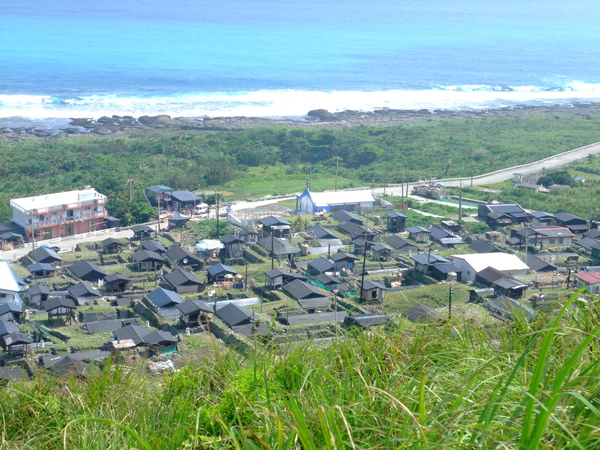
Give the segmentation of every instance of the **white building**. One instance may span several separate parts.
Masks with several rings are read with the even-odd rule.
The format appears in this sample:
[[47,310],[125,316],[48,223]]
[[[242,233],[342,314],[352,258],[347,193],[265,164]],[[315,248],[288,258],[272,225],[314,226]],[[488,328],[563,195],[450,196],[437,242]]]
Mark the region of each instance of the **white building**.
[[296,209],[302,214],[312,214],[318,212],[333,212],[341,210],[350,211],[354,211],[362,207],[368,207],[375,206],[376,202],[374,197],[370,192],[362,190],[352,191],[338,191],[314,193],[307,189],[304,192],[296,197]]
[[23,228],[30,240],[32,233],[36,240],[44,240],[67,236],[105,228],[105,220],[108,214],[105,208],[107,197],[89,186],[84,189],[23,198],[13,199],[9,202],[14,212],[12,221]]
[[505,274],[515,276],[523,275],[527,274],[529,267],[515,255],[497,252],[495,253],[485,253],[461,255],[452,255],[454,264],[462,271],[462,281],[475,281],[476,274],[487,268],[491,267]]

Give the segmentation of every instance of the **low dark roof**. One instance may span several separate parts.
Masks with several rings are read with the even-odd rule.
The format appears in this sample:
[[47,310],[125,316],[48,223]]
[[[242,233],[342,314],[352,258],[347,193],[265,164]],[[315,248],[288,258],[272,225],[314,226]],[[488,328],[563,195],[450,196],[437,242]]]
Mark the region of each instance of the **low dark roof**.
[[593,249],[600,250],[600,242],[590,237],[584,237],[581,239],[576,241],[575,244],[576,244],[584,248],[589,250]]
[[570,222],[572,221],[577,222],[586,223],[586,220],[576,215],[569,213],[565,212],[562,212],[555,214],[556,219],[561,222]]
[[273,216],[268,216],[260,219],[259,220],[259,224],[260,222],[263,226],[272,227],[279,225],[291,226],[291,223],[285,219]]
[[68,270],[72,272],[77,278],[95,278],[102,279],[106,277],[108,274],[97,265],[88,261],[78,261],[68,267]]
[[489,242],[481,239],[479,239],[470,244],[469,243],[469,248],[478,253],[488,253],[501,252],[501,250]]
[[47,285],[41,284],[40,285],[30,286],[27,291],[27,292],[30,296],[50,294],[50,290]]
[[394,211],[393,212],[389,212],[385,214],[387,217],[391,219],[396,218],[407,218],[407,216],[405,214]]
[[338,224],[337,228],[344,233],[350,235],[351,239],[368,236],[373,234],[368,228],[364,226],[351,221],[346,221]]
[[96,287],[91,285],[87,283],[80,282],[68,288],[67,290],[69,294],[76,298],[87,297],[101,297],[102,295]]
[[33,260],[37,262],[47,262],[62,261],[62,257],[58,255],[55,251],[50,249],[46,247],[38,247],[27,254]]
[[321,257],[317,258],[317,259],[309,261],[306,268],[313,269],[320,273],[334,270],[334,265],[331,260]]
[[222,274],[230,274],[234,275],[237,274],[237,271],[231,267],[223,264],[219,263],[212,266],[210,266],[207,270],[208,276],[213,277]]
[[351,253],[340,251],[336,253],[332,253],[329,258],[335,262],[343,260],[356,260],[361,259],[357,256]]
[[294,273],[281,269],[272,269],[264,273],[266,276],[271,279],[281,276],[285,278],[291,278],[296,279],[305,280],[308,278],[307,277],[303,275],[298,273]]
[[288,325],[306,325],[319,323],[342,322],[347,318],[348,313],[345,311],[322,312],[317,314],[304,314],[282,315],[278,316],[277,320],[282,323]]
[[[88,334],[94,334],[106,332],[112,332],[124,326],[124,319],[112,319],[110,320],[105,320],[90,322],[83,324],[83,328],[85,329]],[[128,319],[127,325],[134,325],[141,326],[141,321],[137,318]]]
[[245,242],[241,239],[237,237],[232,234],[228,234],[219,239],[226,245],[237,243],[241,243]]
[[172,191],[173,189],[167,186],[161,185],[153,185],[146,187],[147,192],[148,191],[158,192],[167,191]]
[[[542,259],[535,255],[527,254],[522,259],[529,267],[529,268],[535,272],[553,272],[559,269],[557,266],[549,262]],[[599,246],[600,249],[600,243]]]
[[316,239],[339,239],[339,236],[332,231],[320,225],[315,225],[305,230],[306,232],[312,235]]
[[216,311],[217,317],[227,324],[229,327],[235,326],[247,321],[251,321],[253,317],[252,311],[247,308],[233,304],[234,303],[229,303]]
[[158,308],[173,306],[184,301],[176,292],[162,288],[158,288],[146,294],[146,298],[154,305]]
[[55,309],[60,308],[76,309],[77,306],[73,300],[69,298],[53,297],[44,302],[42,306],[45,311],[50,311]]
[[332,218],[340,222],[351,221],[361,224],[363,223],[363,219],[362,219],[353,213],[348,211],[341,210],[333,213],[331,215]]
[[200,202],[204,199],[203,198],[193,193],[186,190],[180,190],[176,191],[172,191],[170,194],[173,199],[179,202]]
[[484,298],[483,306],[485,307],[493,312],[502,314],[514,320],[514,316],[520,314],[524,314],[527,319],[531,319],[536,315],[535,311],[520,301],[503,296],[491,299]]
[[246,226],[242,226],[237,229],[237,231],[238,235],[243,236],[252,234],[253,235],[257,235],[259,234],[258,231],[257,231],[252,228]]
[[184,314],[188,315],[203,312],[210,313],[214,312],[213,311],[212,307],[205,302],[201,300],[190,300],[182,302],[176,305],[176,308],[180,310]]
[[257,244],[263,247],[268,251],[273,253],[276,255],[284,255],[297,254],[301,251],[285,240],[274,237],[265,237],[257,242]]
[[123,242],[115,238],[110,237],[106,239],[100,242],[103,247],[106,247],[112,245],[122,246],[125,245]]
[[59,377],[74,373],[79,374],[84,374],[88,369],[88,365],[79,359],[74,358],[71,354],[66,354],[54,362],[48,369],[52,370]]
[[18,331],[3,336],[5,346],[20,345],[30,344],[31,342],[29,335]]
[[306,282],[299,280],[293,280],[283,286],[283,289],[294,298],[297,300],[303,299],[314,298],[327,297],[327,294],[314,286]]
[[420,226],[412,226],[405,229],[411,234],[426,233],[430,234],[431,232],[430,230],[424,227]]
[[328,275],[324,273],[320,273],[316,278],[317,282],[318,281],[325,286],[335,285],[339,285],[342,284],[341,280],[334,276]]
[[142,249],[158,253],[163,253],[167,250],[165,246],[160,242],[156,240],[152,239],[142,240],[141,245]]
[[36,272],[41,272],[45,271],[50,272],[54,271],[56,269],[49,263],[34,263],[27,266],[28,270],[33,273]]
[[141,250],[131,254],[131,259],[135,262],[142,262],[149,261],[160,262],[164,262],[164,258],[156,252],[148,250]]
[[366,280],[362,286],[364,290],[368,290],[377,289],[387,290],[387,289],[381,282]]
[[441,256],[436,254],[421,253],[410,256],[416,263],[423,265],[429,264],[450,263],[450,261],[445,258]]
[[181,261],[185,259],[201,262],[201,259],[188,250],[178,245],[173,245],[175,246],[170,246],[167,250],[166,254],[172,261],[177,262]]
[[4,336],[13,333],[20,332],[18,326],[15,322],[11,321],[4,320],[0,320],[0,336]]
[[129,339],[133,340],[134,344],[137,346],[145,343],[144,337],[151,333],[149,330],[143,327],[135,325],[127,325],[127,326],[119,328],[113,331],[113,333],[118,340],[122,340]]
[[383,244],[376,244],[371,247],[371,250],[376,252],[380,252],[386,250],[391,252],[393,250],[390,246]]
[[131,278],[126,275],[118,273],[113,274],[109,275],[104,279],[105,283],[112,283],[118,281],[131,281]]
[[455,264],[451,263],[439,263],[441,264],[436,264],[432,266],[432,270],[445,274],[454,273],[458,273],[456,274],[462,273],[462,269],[461,271]]
[[165,280],[174,286],[188,285],[191,284],[203,285],[203,282],[194,274],[188,271],[177,269],[171,272],[164,275]]
[[145,233],[152,233],[156,231],[151,227],[144,225],[135,225],[130,228],[131,230],[134,234]]
[[412,248],[416,248],[415,244],[410,243],[404,239],[396,235],[390,235],[384,237],[383,240],[395,249],[398,250],[408,246]]
[[0,304],[0,315],[5,314],[10,312],[15,313],[21,313],[23,307],[22,302],[17,303],[15,302],[8,302],[6,303]]
[[555,216],[556,215],[543,211],[533,211],[531,214],[531,216],[538,219],[543,218],[554,218]]
[[166,331],[157,330],[146,335],[144,339],[148,344],[153,345],[169,345],[173,344],[177,342],[177,338],[174,337],[170,332]]

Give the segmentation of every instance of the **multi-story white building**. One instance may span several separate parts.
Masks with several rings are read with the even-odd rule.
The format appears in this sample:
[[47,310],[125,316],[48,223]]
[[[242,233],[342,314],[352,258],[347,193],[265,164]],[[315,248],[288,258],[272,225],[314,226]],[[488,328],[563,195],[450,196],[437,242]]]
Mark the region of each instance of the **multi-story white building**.
[[44,240],[73,235],[105,228],[105,220],[108,214],[105,208],[107,197],[89,186],[85,189],[10,200],[10,205],[13,210],[13,221],[25,230],[28,240]]

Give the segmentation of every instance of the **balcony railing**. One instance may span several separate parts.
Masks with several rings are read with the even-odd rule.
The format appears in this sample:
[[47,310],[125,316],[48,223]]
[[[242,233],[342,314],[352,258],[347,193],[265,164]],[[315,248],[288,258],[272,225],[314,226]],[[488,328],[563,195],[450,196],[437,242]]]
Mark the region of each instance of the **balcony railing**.
[[84,221],[85,220],[101,217],[107,217],[108,213],[106,211],[97,212],[91,213],[64,218],[52,219],[33,223],[33,227],[36,228],[46,227],[55,225],[59,225],[70,224]]

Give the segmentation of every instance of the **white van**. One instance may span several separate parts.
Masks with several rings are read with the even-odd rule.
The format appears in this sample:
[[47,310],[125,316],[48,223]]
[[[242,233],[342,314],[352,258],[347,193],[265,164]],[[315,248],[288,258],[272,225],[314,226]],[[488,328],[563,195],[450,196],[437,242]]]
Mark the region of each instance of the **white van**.
[[204,203],[201,203],[196,205],[194,212],[195,215],[206,215],[208,212],[208,205]]

